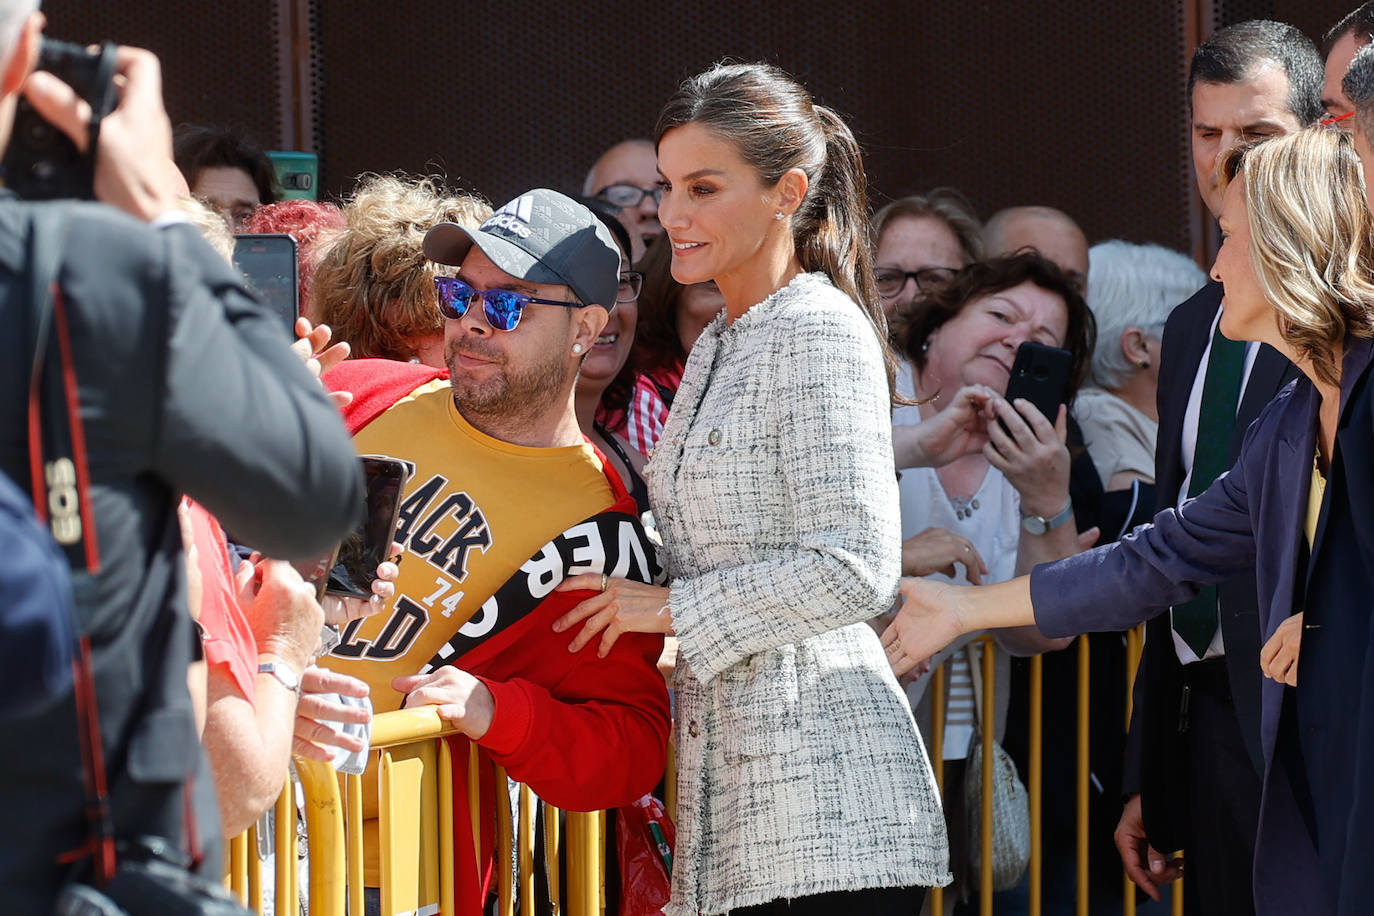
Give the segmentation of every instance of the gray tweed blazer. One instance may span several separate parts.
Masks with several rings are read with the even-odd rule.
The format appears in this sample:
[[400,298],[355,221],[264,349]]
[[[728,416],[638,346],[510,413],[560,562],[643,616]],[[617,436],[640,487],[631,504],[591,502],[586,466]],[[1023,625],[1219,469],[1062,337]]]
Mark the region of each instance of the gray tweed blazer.
[[664,431],[646,474],[671,582],[670,605],[681,647],[677,675],[678,839],[669,916],[711,915],[780,898],[870,887],[944,884],[949,882],[945,825],[931,770],[905,698],[894,680],[876,635],[863,621],[891,607],[899,575],[900,525],[888,395],[878,341],[859,308],[820,274],[803,274],[728,326],[721,316],[697,339]]

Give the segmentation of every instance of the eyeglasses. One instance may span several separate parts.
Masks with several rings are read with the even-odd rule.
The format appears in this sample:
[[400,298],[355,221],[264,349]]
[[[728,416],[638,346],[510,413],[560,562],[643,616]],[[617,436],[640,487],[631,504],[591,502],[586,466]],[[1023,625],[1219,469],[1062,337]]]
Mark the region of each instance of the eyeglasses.
[[619,208],[631,208],[639,206],[645,197],[651,197],[656,205],[661,202],[663,191],[660,187],[645,189],[630,184],[618,183],[609,185],[598,192],[595,196]]
[[619,273],[619,282],[616,300],[619,304],[635,301],[640,294],[644,275],[641,271],[628,270]]
[[908,280],[914,280],[918,289],[925,293],[935,292],[947,285],[957,273],[957,269],[946,267],[929,267],[914,271],[902,271],[895,268],[878,267],[874,273],[875,282],[881,298],[891,298],[897,296],[904,288]]
[[524,309],[531,304],[558,306],[569,308],[583,308],[584,303],[536,298],[510,290],[499,289],[479,290],[458,278],[438,277],[433,281],[438,295],[440,313],[446,318],[457,319],[464,316],[476,298],[482,298],[484,317],[494,330],[511,331],[517,327]]
[[1353,110],[1343,114],[1324,118],[1319,121],[1320,126],[1329,127],[1333,127],[1342,122],[1354,116],[1356,112]]

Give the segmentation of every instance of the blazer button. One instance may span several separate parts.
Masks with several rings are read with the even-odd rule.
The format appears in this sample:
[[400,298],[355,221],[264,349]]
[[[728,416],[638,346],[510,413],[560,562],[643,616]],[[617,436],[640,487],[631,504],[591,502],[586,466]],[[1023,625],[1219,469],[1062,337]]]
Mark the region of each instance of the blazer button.
[[690,736],[694,738],[699,737],[700,731],[699,726],[696,720],[692,720],[689,722],[688,731]]
[[710,445],[715,446],[720,444],[722,437],[722,431],[718,428],[713,428],[708,435],[708,441]]

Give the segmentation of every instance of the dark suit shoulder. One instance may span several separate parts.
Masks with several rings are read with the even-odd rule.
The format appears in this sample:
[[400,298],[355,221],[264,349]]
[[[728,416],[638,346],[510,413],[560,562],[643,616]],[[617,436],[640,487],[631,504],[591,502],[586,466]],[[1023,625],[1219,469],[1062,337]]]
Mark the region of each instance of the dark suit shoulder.
[[1200,330],[1204,333],[1208,331],[1220,305],[1223,294],[1222,284],[1212,280],[1172,310],[1166,322],[1164,341],[1179,333],[1191,334]]

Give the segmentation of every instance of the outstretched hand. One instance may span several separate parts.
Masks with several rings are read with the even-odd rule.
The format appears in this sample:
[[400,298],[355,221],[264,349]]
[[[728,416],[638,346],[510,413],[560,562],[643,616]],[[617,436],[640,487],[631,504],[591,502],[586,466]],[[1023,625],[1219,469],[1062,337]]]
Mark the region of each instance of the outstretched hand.
[[966,632],[956,607],[957,587],[921,578],[903,577],[899,587],[901,603],[894,618],[881,635],[881,640],[894,673],[899,677],[926,661]]
[[566,578],[555,590],[561,592],[583,590],[597,591],[596,595],[583,601],[554,622],[553,627],[556,633],[567,630],[580,621],[587,621],[568,647],[570,652],[577,652],[602,633],[597,655],[604,658],[622,633],[631,632],[673,634],[672,621],[669,606],[669,589],[622,578],[607,577],[600,574],[588,573]]

